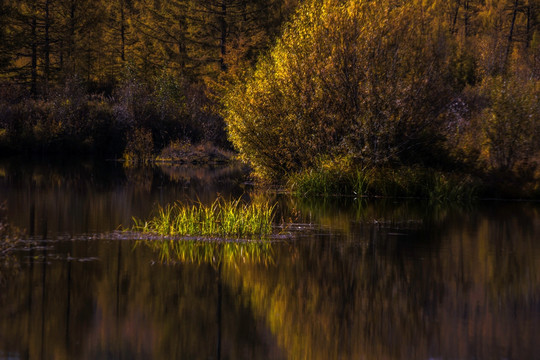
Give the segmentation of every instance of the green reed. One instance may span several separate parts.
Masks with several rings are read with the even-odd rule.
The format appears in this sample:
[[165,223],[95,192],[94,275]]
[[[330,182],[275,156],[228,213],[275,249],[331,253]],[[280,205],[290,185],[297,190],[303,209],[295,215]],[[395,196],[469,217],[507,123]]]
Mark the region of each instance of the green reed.
[[222,237],[262,237],[270,235],[272,231],[272,223],[274,218],[275,206],[268,203],[247,203],[239,199],[228,201],[222,198],[218,198],[211,205],[205,205],[199,202],[189,204],[177,203],[163,207],[159,207],[154,217],[146,222],[135,218],[133,230],[144,233],[150,233],[168,236],[206,236],[211,237],[215,236]]
[[309,170],[291,176],[288,185],[295,197],[309,198],[337,196],[366,197],[412,197],[428,199],[435,203],[472,202],[476,197],[479,187],[479,182],[470,176],[459,174],[447,173],[431,169],[418,167],[401,167],[393,168],[349,169],[345,170],[325,169]]

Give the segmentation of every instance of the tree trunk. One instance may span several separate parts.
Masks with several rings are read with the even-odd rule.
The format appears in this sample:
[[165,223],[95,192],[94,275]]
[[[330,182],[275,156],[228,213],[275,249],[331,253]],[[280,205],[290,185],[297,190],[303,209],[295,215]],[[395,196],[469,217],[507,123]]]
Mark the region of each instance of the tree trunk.
[[50,0],[45,0],[45,19],[44,28],[45,32],[44,47],[44,55],[45,57],[44,62],[44,66],[45,84],[47,89],[50,76],[50,18]]
[[470,11],[469,13],[470,7],[470,1],[468,0],[466,0],[464,6],[465,13],[464,17],[465,27],[465,37],[468,37],[470,32],[469,28],[470,26]]
[[226,14],[227,16],[227,5],[226,0],[222,0],[221,6],[220,23],[220,28],[221,32],[220,37],[220,67],[222,71],[227,71],[227,65],[225,62],[226,49],[227,29]]
[[507,66],[512,48],[513,34],[514,32],[515,22],[517,15],[519,0],[515,0],[514,3],[512,18],[511,24],[508,37],[508,41],[507,46],[505,60],[504,64]]
[[68,66],[73,66],[72,62],[74,54],[75,40],[75,18],[76,4],[76,0],[71,0],[70,13],[70,26],[69,30],[68,49]]
[[120,31],[121,29],[121,58],[122,62],[125,62],[125,12],[124,5],[125,7],[125,2],[124,0],[120,0],[120,4],[121,26]]
[[456,32],[457,22],[461,0],[458,0],[457,3],[454,14],[452,23],[451,32],[453,34]]
[[525,47],[528,49],[530,45],[531,35],[531,7],[529,4],[526,8],[526,18],[527,16],[526,25],[526,36]]
[[37,60],[38,56],[37,51],[38,46],[37,42],[37,15],[36,13],[37,9],[34,3],[31,24],[31,36],[32,40],[31,41],[31,92],[32,96],[37,97]]

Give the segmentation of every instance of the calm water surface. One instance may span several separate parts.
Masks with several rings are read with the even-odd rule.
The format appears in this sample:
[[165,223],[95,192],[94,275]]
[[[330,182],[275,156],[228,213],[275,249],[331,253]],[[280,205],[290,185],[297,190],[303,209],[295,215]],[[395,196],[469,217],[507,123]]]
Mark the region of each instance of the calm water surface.
[[[470,208],[451,208],[426,204],[420,201],[357,201],[352,199],[311,202],[293,200],[285,196],[251,192],[243,171],[231,168],[167,168],[148,170],[124,170],[120,164],[26,165],[13,161],[0,163],[0,202],[6,202],[8,224],[24,230],[28,246],[0,259],[0,359],[526,359],[538,359],[540,355],[540,203],[482,203]],[[131,217],[146,218],[157,205],[191,198],[210,203],[217,195],[265,197],[279,203],[279,218],[290,224],[278,239],[260,248],[252,244],[182,243],[180,254],[163,262],[160,253],[148,245],[114,231],[131,225]],[[192,251],[193,246],[208,250],[210,257]]]

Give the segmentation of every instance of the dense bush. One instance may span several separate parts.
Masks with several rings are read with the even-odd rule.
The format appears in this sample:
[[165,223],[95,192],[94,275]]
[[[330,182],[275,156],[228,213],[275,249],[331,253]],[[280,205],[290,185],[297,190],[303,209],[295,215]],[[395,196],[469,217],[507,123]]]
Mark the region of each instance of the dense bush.
[[493,167],[504,170],[511,170],[516,163],[530,161],[540,150],[540,82],[528,81],[520,81],[515,78],[505,79],[500,77],[486,79],[480,90],[489,101],[489,105],[481,115],[485,142],[490,163]]
[[192,118],[187,105],[187,99],[189,95],[189,85],[181,80],[174,79],[165,73],[145,83],[135,77],[129,77],[124,84],[116,89],[113,99],[114,112],[117,120],[131,131],[140,126],[151,131],[156,147],[163,148],[171,141],[184,138],[197,140],[202,137],[202,129]]
[[385,1],[380,2],[360,1],[314,0],[306,3],[268,56],[260,62],[248,79],[233,86],[224,100],[225,116],[231,140],[243,156],[251,162],[261,176],[279,177],[314,165],[320,155],[353,155],[360,164],[382,164],[408,157],[422,156],[416,150],[429,148],[427,143],[435,141],[439,115],[445,109],[451,89],[446,82],[445,46],[446,38],[430,21],[429,15],[419,6],[405,2]]
[[[244,78],[231,83],[221,103],[230,138],[244,160],[251,163],[259,176],[273,180],[288,179],[295,191],[306,194],[358,193],[358,183],[365,185],[366,169],[380,177],[369,176],[371,189],[378,195],[408,195],[435,198],[458,198],[457,190],[467,197],[473,187],[452,173],[471,174],[471,178],[480,179],[497,195],[506,182],[492,188],[489,178],[496,172],[521,189],[515,194],[526,194],[525,188],[540,188],[539,166],[540,152],[539,122],[540,106],[538,63],[539,43],[530,23],[526,29],[520,27],[526,16],[532,22],[538,8],[517,6],[518,1],[507,7],[501,2],[486,3],[472,10],[459,2],[393,1],[307,0],[271,50]],[[341,159],[348,159],[344,170],[327,165],[341,163]],[[463,11],[472,17],[462,24]]]
[[88,94],[81,82],[76,79],[69,79],[62,88],[51,90],[48,99],[33,99],[25,96],[17,97],[3,97],[0,101],[0,132],[5,133],[0,139],[0,144],[5,150],[17,152],[59,153],[88,152],[117,153],[122,150],[124,142],[110,141],[121,136],[123,129],[115,120],[111,100],[102,96]]

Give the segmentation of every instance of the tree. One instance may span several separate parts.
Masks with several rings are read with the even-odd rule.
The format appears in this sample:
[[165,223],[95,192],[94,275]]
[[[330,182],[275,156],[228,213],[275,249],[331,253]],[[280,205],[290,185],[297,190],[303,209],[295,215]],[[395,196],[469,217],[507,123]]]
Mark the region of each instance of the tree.
[[134,62],[134,46],[137,40],[133,23],[135,16],[134,0],[111,0],[103,3],[104,11],[107,15],[103,22],[103,35],[101,52],[103,53],[102,58],[102,73],[101,78],[105,80],[110,87],[117,84],[125,72],[125,68],[129,62]]
[[11,62],[7,75],[19,83],[29,85],[32,96],[37,96],[40,77],[39,61],[43,42],[42,32],[44,20],[40,1],[23,1],[19,2],[12,2],[10,12],[11,18],[8,25],[10,37],[10,41],[12,45]]
[[188,2],[184,0],[163,1],[159,0],[153,1],[142,0],[137,5],[138,15],[135,19],[135,29],[138,34],[138,42],[136,46],[136,57],[135,61],[145,74],[154,74],[166,69],[183,77],[192,65],[189,60],[188,47],[188,34],[186,18],[188,14]]
[[240,64],[251,64],[258,56],[260,52],[278,32],[279,27],[287,13],[286,6],[291,1],[277,0],[268,1],[258,0],[191,0],[189,21],[190,25],[190,36],[195,45],[191,50],[193,56],[203,67],[203,72],[210,73],[223,72]]
[[106,69],[104,67],[105,62],[103,61],[108,55],[103,51],[107,49],[105,41],[105,27],[107,16],[102,1],[80,0],[59,0],[57,12],[58,33],[59,50],[58,48],[59,66],[63,78],[70,76],[77,75],[84,79],[86,82],[99,81]]
[[4,70],[8,65],[11,58],[9,41],[8,30],[9,19],[11,15],[12,9],[9,5],[2,0],[0,3],[0,70]]

